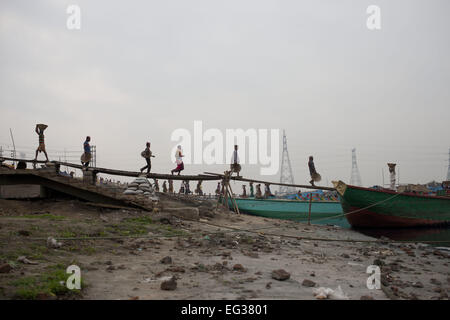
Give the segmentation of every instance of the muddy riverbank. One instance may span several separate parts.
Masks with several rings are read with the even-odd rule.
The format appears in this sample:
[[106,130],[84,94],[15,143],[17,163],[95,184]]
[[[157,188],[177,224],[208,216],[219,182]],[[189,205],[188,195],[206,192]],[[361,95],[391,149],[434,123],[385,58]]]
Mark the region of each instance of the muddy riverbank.
[[[163,197],[161,212],[150,213],[137,210],[119,210],[96,207],[74,200],[52,201],[22,201],[0,200],[0,298],[5,299],[21,298],[34,299],[316,299],[314,292],[321,287],[341,290],[341,298],[360,299],[447,299],[450,288],[449,252],[419,243],[394,243],[376,239],[348,229],[328,226],[309,226],[304,224],[230,213],[211,202],[200,204]],[[75,292],[57,287],[66,267],[74,264],[81,268],[82,291]],[[381,269],[381,289],[368,289],[368,265],[378,265]],[[47,245],[48,236],[62,242],[60,246]]]

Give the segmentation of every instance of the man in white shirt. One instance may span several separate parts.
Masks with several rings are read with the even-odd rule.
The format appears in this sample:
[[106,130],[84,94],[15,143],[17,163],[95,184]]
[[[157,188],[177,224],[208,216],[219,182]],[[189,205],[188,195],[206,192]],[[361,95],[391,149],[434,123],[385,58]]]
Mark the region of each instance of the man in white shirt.
[[236,172],[237,174],[238,177],[241,169],[241,167],[239,163],[239,159],[237,151],[238,149],[238,145],[235,145],[231,161],[231,165],[230,166],[231,172]]

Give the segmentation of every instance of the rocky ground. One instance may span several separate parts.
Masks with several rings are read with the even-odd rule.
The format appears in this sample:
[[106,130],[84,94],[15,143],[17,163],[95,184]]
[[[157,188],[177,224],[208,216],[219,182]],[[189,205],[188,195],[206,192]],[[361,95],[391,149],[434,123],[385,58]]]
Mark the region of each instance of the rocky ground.
[[[0,200],[0,299],[41,299],[314,299],[318,298],[381,299],[447,299],[450,288],[449,252],[422,244],[399,244],[371,238],[351,230],[327,226],[312,226],[291,222],[230,213],[211,202],[182,201],[162,196],[159,213],[96,207],[75,200],[45,201],[22,201]],[[74,264],[81,268],[82,287],[80,291],[68,289],[60,283],[67,278],[66,267]],[[381,289],[368,289],[367,280],[370,274],[366,273],[368,265],[378,265],[381,269]],[[314,295],[320,287],[334,289],[336,294]],[[307,238],[337,239],[342,241],[311,240]],[[367,242],[349,242],[348,239],[371,241]],[[48,236],[57,239],[48,241]]]

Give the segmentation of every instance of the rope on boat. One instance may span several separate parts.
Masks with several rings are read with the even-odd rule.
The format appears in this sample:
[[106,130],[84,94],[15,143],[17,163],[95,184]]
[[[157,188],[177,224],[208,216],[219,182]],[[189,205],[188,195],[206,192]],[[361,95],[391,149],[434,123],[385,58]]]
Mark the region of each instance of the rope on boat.
[[400,192],[388,198],[370,205],[366,207],[355,210],[350,212],[337,215],[329,217],[321,218],[311,219],[311,221],[317,221],[326,220],[339,217],[343,217],[348,215],[362,211],[378,205],[382,203],[386,202],[404,193],[405,192]]

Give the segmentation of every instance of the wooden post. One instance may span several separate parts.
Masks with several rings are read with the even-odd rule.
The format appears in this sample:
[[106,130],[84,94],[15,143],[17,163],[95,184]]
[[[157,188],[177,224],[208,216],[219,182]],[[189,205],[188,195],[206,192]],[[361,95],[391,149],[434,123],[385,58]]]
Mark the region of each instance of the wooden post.
[[312,200],[312,193],[309,194],[310,198],[309,201],[309,205],[308,220],[308,225],[310,225],[311,210]]
[[231,184],[230,186],[228,181],[229,188],[231,200],[236,213],[239,214],[240,214],[240,212],[236,201],[235,201],[231,187]]

